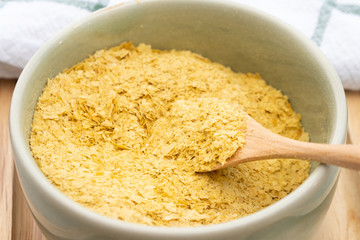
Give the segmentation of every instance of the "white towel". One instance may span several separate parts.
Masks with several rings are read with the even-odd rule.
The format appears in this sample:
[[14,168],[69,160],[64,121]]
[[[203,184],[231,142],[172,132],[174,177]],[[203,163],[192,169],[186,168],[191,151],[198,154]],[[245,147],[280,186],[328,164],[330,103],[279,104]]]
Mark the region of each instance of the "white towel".
[[[337,71],[345,89],[360,90],[360,0],[284,0],[238,0],[238,1],[269,13],[285,21],[299,30],[316,43],[332,63]],[[45,0],[41,1],[21,0],[4,1],[0,0],[0,78],[17,78],[25,65],[31,57],[42,44],[57,32],[72,22],[98,9],[119,3],[123,0],[79,0],[75,1],[67,0]]]

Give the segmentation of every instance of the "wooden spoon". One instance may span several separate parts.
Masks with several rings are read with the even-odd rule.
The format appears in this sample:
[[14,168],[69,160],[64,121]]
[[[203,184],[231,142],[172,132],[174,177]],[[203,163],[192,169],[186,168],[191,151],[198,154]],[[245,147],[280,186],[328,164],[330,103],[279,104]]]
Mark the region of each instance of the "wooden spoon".
[[209,171],[213,171],[249,161],[264,160],[280,158],[286,158],[301,159],[321,162],[346,168],[350,168],[360,170],[360,146],[350,145],[337,145],[313,143],[304,142],[291,139],[278,135],[265,128],[260,124],[248,115],[246,114],[247,125],[246,142],[242,149],[238,149],[223,165],[219,164]]

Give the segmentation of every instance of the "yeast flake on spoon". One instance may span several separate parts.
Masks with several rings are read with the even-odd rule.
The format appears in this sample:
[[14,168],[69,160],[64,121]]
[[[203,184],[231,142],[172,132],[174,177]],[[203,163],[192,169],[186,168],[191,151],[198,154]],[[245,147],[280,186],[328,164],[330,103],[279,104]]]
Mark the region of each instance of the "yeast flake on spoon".
[[355,145],[336,144],[338,145],[304,142],[284,137],[274,133],[264,127],[250,116],[248,114],[244,113],[246,117],[246,131],[245,144],[237,149],[234,154],[230,157],[222,164],[218,164],[214,167],[205,171],[201,169],[197,172],[208,172],[217,170],[243,163],[252,161],[276,159],[281,158],[288,159],[286,158],[307,160],[334,165],[341,167],[360,170],[360,147]]

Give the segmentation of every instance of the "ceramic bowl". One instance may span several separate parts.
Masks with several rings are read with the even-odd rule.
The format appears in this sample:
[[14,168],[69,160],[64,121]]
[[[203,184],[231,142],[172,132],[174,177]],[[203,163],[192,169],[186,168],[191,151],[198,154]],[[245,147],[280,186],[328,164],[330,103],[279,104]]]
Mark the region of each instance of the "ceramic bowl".
[[142,42],[149,44],[158,49],[187,49],[230,67],[235,71],[260,73],[267,82],[289,96],[293,108],[303,116],[303,125],[310,135],[312,141],[340,144],[345,142],[347,117],[345,96],[341,83],[335,71],[315,45],[308,39],[288,25],[264,13],[231,1],[211,0],[174,0],[170,1],[152,0],[134,0],[94,13],[63,30],[44,45],[33,57],[22,72],[14,92],[10,113],[10,131],[18,175],[29,207],[45,236],[50,239],[145,239],[149,240],[174,239],[268,239],[308,239],[320,223],[328,208],[334,193],[339,172],[339,168],[327,165],[314,166],[308,179],[297,189],[280,201],[260,211],[245,217],[225,223],[198,227],[175,228],[165,227],[153,227],[129,223],[101,216],[83,207],[66,197],[49,182],[36,165],[29,150],[28,138],[34,110],[38,98],[48,79],[92,54],[95,50],[120,44],[124,41],[132,41],[135,45]]

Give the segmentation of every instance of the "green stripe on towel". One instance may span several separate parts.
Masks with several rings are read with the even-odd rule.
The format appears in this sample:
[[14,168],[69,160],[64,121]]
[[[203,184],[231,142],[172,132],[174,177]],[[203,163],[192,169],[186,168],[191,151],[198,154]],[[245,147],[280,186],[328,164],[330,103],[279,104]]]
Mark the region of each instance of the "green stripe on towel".
[[337,5],[336,0],[325,0],[320,10],[316,27],[315,28],[313,34],[311,38],[317,45],[321,45],[327,27],[333,10],[336,9],[344,13],[358,15],[360,16],[360,5],[352,4],[338,4]]
[[[63,4],[76,7],[90,11],[95,11],[102,8],[106,7],[108,3],[108,0],[101,0],[96,2],[86,1],[82,1],[64,0],[43,0],[43,1],[59,3],[59,4]],[[5,0],[0,2],[0,8],[4,6],[6,3],[11,2],[34,2],[37,0]]]

